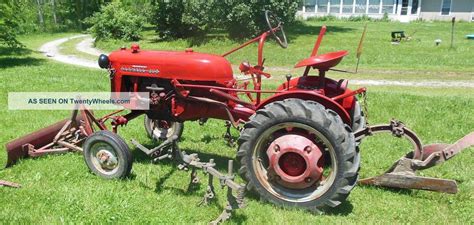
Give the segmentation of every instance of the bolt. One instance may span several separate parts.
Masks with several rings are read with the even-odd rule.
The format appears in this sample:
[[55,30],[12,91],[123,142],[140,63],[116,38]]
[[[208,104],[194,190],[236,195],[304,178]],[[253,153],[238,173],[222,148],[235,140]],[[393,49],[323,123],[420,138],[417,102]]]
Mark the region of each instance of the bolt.
[[305,178],[305,182],[308,183],[310,183],[312,179],[310,177],[306,177],[308,178]]
[[280,151],[280,146],[277,144],[275,144],[273,148],[275,152],[276,152]]
[[304,149],[305,152],[310,153],[312,150],[311,146],[306,146]]

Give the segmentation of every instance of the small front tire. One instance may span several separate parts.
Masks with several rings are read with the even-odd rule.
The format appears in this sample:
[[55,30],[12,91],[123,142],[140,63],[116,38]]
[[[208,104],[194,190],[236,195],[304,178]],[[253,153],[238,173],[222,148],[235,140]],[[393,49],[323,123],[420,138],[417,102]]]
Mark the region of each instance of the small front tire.
[[184,124],[180,122],[167,121],[161,120],[155,120],[151,119],[146,115],[145,114],[144,123],[145,130],[149,138],[156,140],[162,141],[167,139],[175,135],[179,138],[180,138],[183,132],[184,126]]
[[125,178],[129,176],[131,172],[133,160],[131,153],[127,144],[120,136],[110,131],[103,130],[94,133],[87,138],[83,146],[83,153],[86,164],[93,173],[103,178],[108,179]]

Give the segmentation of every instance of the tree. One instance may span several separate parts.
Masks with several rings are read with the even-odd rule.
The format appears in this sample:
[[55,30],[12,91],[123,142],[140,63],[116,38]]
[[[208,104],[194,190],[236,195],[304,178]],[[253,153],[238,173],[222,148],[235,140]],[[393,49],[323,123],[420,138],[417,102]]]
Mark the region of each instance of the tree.
[[90,17],[85,20],[87,24],[93,25],[88,30],[98,39],[119,39],[135,41],[140,39],[143,26],[145,19],[141,15],[134,13],[128,8],[124,7],[120,1],[115,1],[103,6],[102,5],[100,12],[96,12]]
[[182,38],[203,35],[211,29],[216,28],[225,30],[233,38],[241,38],[255,35],[267,29],[264,14],[264,10],[270,10],[285,23],[293,22],[297,9],[297,2],[289,0],[211,0],[204,1],[199,0],[159,0],[155,2],[154,22],[157,31],[162,38]]
[[225,15],[225,28],[231,37],[236,38],[243,38],[256,35],[268,29],[268,27],[264,15],[265,10],[270,10],[275,15],[284,23],[290,23],[294,21],[298,5],[297,1],[285,0],[260,0],[256,1],[242,0],[235,0],[226,2],[228,11]]
[[159,0],[156,5],[153,23],[155,24],[156,30],[161,38],[182,38],[203,35],[211,27],[213,19],[211,11],[214,5],[214,1],[190,0],[172,0],[174,1]]
[[8,45],[10,47],[23,47],[23,46],[16,38],[16,29],[18,26],[18,24],[16,20],[16,17],[11,7],[11,6],[6,3],[0,3],[0,12],[2,12],[0,15],[0,43]]

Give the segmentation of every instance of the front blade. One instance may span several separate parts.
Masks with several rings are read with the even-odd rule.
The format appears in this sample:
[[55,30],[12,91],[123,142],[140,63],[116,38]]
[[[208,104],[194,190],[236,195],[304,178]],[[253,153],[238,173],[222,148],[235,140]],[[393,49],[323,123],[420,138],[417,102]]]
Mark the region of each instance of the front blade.
[[6,144],[6,149],[8,157],[6,167],[9,167],[13,165],[20,159],[28,156],[28,149],[23,146],[27,144],[30,144],[38,148],[51,143],[56,135],[61,129],[68,120],[66,119],[49,126],[14,140]]

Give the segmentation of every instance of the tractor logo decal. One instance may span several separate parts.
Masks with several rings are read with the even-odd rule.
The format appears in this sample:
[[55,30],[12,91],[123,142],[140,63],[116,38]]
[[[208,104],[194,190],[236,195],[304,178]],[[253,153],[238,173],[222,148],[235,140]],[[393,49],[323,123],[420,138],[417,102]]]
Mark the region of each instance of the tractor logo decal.
[[125,72],[132,72],[141,73],[158,74],[160,71],[157,69],[147,69],[147,66],[137,65],[133,65],[130,67],[126,67],[124,66],[119,69]]

